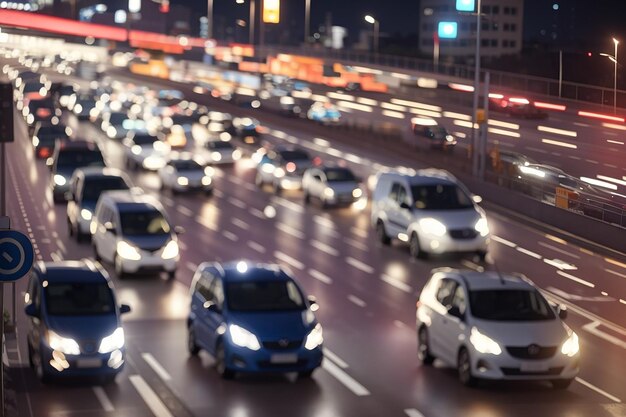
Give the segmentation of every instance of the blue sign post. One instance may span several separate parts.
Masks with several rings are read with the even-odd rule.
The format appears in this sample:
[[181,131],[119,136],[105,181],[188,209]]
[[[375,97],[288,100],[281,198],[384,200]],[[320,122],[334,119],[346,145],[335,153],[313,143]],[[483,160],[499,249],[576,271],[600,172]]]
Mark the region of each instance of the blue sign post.
[[15,281],[21,278],[27,274],[32,266],[34,258],[34,253],[32,244],[27,236],[17,231],[11,230],[0,230],[0,282],[6,282]]

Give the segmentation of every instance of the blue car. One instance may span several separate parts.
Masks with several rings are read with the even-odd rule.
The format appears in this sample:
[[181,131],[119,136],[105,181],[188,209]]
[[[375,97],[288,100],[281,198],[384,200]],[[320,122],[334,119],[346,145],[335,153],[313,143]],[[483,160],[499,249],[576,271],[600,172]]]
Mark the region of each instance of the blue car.
[[191,355],[195,355],[203,348],[215,357],[217,372],[225,379],[230,379],[237,373],[282,372],[297,372],[300,377],[307,378],[321,365],[323,357],[322,348],[323,339],[321,326],[317,321],[313,312],[318,309],[314,297],[306,297],[296,281],[278,265],[256,264],[241,261],[224,264],[204,263],[197,268],[191,287],[191,307],[188,322],[188,350]]
[[104,383],[111,383],[123,367],[125,359],[124,332],[121,324],[120,315],[130,311],[130,307],[123,304],[118,307],[111,280],[99,264],[89,260],[49,263],[38,262],[33,268],[25,297],[25,311],[29,319],[27,338],[29,361],[41,382],[48,382],[54,379],[68,377],[95,377]]

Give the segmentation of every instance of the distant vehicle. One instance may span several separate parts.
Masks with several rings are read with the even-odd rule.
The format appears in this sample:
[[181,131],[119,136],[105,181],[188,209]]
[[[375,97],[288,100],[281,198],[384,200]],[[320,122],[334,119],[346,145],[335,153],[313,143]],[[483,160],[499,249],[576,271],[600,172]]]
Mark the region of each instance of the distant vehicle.
[[251,118],[246,117],[242,118],[237,118],[233,119],[231,131],[247,145],[253,145],[258,144],[261,138],[260,127],[260,123],[258,120]]
[[336,124],[340,122],[341,114],[335,105],[327,102],[315,102],[309,109],[307,113],[308,119],[323,124]]
[[31,100],[21,109],[27,123],[28,133],[32,136],[35,127],[38,122],[48,122],[52,124],[56,124],[60,122],[62,111],[57,107],[56,107],[51,98],[45,98],[43,99]]
[[306,170],[303,176],[302,185],[305,203],[309,203],[313,199],[320,201],[323,207],[333,206],[350,205],[364,197],[363,189],[360,186],[360,181],[348,167],[323,166],[310,168]]
[[436,121],[432,119],[418,118],[416,117],[411,120],[412,131],[416,136],[425,138],[425,142],[428,147],[441,149],[445,151],[452,152],[457,142],[456,137],[448,132],[443,126],[438,125]]
[[125,148],[125,152],[126,164],[128,168],[133,169],[141,168],[149,170],[155,171],[165,166],[166,159],[170,151],[170,146],[162,141],[157,137],[145,132],[133,132],[122,141]]
[[281,113],[287,116],[300,116],[302,113],[302,108],[299,101],[297,101],[294,97],[287,95],[280,97],[279,102]]
[[416,313],[416,323],[418,339],[418,358],[427,366],[437,358],[457,368],[458,378],[463,385],[473,386],[479,380],[548,380],[557,389],[566,389],[578,375],[580,358],[579,338],[562,320],[566,318],[567,309],[551,306],[534,284],[524,276],[489,272],[463,271],[446,268],[436,269],[421,292]]
[[260,155],[256,171],[255,183],[261,188],[266,184],[271,184],[275,193],[279,193],[283,190],[296,190],[302,188],[302,176],[307,169],[313,166],[314,162],[308,152],[302,148],[290,146],[279,146]]
[[68,103],[68,109],[74,113],[79,120],[88,120],[91,116],[96,114],[97,108],[95,111],[97,101],[92,95],[86,94],[88,95],[73,95],[69,98]]
[[97,202],[102,192],[116,190],[130,190],[132,186],[132,182],[126,174],[119,170],[112,168],[96,168],[86,168],[76,169],[70,181],[69,191],[66,197],[67,203],[67,223],[69,235],[75,237],[78,242],[90,237],[90,225]]
[[118,278],[122,279],[130,274],[166,272],[169,279],[174,279],[180,257],[177,234],[182,233],[182,229],[172,227],[162,206],[157,200],[147,195],[130,193],[125,191],[106,191],[100,196],[90,226],[95,258],[113,264]]
[[75,141],[71,142],[67,141],[56,145],[53,157],[48,159],[51,167],[51,185],[54,203],[58,203],[66,201],[66,193],[69,189],[69,181],[75,170],[79,168],[92,167],[105,167],[105,162],[103,156],[96,144],[84,141]]
[[215,165],[219,165],[232,164],[241,159],[242,155],[241,151],[234,146],[230,141],[210,140],[205,143],[200,154],[205,163]]
[[191,285],[191,306],[188,321],[188,350],[191,355],[197,355],[202,348],[216,357],[216,369],[223,379],[233,378],[238,373],[281,372],[297,372],[300,378],[309,378],[321,364],[323,357],[323,331],[314,314],[317,309],[317,303],[313,297],[306,297],[303,291],[290,274],[277,265],[251,264],[241,261],[223,264],[202,263],[197,269]]
[[541,109],[536,107],[534,103],[525,98],[513,97],[506,98],[489,98],[489,109],[495,112],[502,112],[514,117],[530,119],[544,119],[548,118],[548,113]]
[[377,239],[384,244],[389,244],[392,238],[396,238],[403,242],[408,242],[411,256],[422,259],[430,254],[438,254],[448,252],[475,252],[483,261],[487,253],[490,233],[484,210],[477,205],[478,197],[471,194],[464,185],[446,171],[431,169],[417,171],[415,175],[409,175],[391,172],[380,174],[373,194],[372,202],[371,221],[376,230]]
[[201,191],[209,195],[212,193],[213,187],[212,174],[213,168],[206,168],[190,157],[171,158],[164,167],[159,170],[159,175],[161,182],[161,189],[170,189],[173,193]]
[[68,107],[69,102],[71,96],[76,94],[78,89],[76,86],[69,84],[64,84],[54,93],[61,107]]
[[118,111],[114,112],[109,112],[103,113],[103,117],[101,127],[107,136],[112,139],[122,139],[128,135],[131,132],[145,128],[145,122],[140,119],[136,119],[128,116],[127,112]]
[[70,139],[71,129],[67,126],[60,124],[55,125],[47,122],[38,122],[35,127],[32,138],[32,143],[36,158],[43,159],[47,159],[53,155],[57,140],[61,142]]
[[29,361],[39,380],[46,383],[58,379],[78,377],[96,377],[106,384],[114,381],[117,374],[122,371],[125,360],[125,338],[120,316],[130,311],[130,307],[124,304],[118,305],[113,284],[105,270],[98,264],[89,260],[40,263],[33,265],[25,297],[26,301],[25,310],[28,320],[27,341]]

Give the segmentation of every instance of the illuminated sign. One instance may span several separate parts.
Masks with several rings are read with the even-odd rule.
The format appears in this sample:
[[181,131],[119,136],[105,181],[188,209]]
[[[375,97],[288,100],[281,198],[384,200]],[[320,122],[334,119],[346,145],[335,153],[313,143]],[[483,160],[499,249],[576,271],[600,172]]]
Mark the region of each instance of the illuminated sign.
[[457,22],[439,22],[438,27],[438,34],[439,38],[444,39],[456,39],[458,32],[458,27]]
[[468,12],[473,12],[475,9],[475,0],[456,0],[456,9],[457,11]]
[[131,13],[139,13],[141,9],[141,0],[129,0],[128,3],[128,11]]
[[280,0],[263,0],[263,23],[271,23],[276,24],[280,22]]

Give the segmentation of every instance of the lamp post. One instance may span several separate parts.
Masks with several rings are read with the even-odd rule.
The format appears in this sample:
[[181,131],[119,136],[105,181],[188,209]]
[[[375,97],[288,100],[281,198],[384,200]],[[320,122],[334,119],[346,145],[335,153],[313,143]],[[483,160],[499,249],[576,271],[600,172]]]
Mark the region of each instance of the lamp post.
[[367,23],[369,23],[373,25],[374,36],[373,41],[373,49],[375,54],[378,54],[379,42],[379,21],[372,16],[370,15],[366,15],[364,19]]
[[311,0],[305,0],[305,26],[304,41],[305,45],[307,44],[309,40],[310,28],[310,16]]
[[619,41],[613,37],[614,47],[614,55],[603,53],[599,54],[606,57],[614,63],[614,113],[616,113],[617,103],[617,80],[618,58],[618,49]]
[[207,25],[207,38],[212,40],[213,36],[213,1],[215,0],[207,0],[207,20],[208,18]]
[[480,54],[481,40],[481,0],[477,0],[476,5],[476,36],[475,59],[474,89],[473,96],[473,108],[472,119],[471,140],[473,163],[473,174],[476,176],[479,170],[479,157],[478,153],[479,147],[479,141],[476,135],[477,116],[479,100],[481,56]]
[[[248,26],[249,24],[249,44],[253,45],[255,41],[255,13],[256,9],[255,4],[255,0],[250,0],[249,17]],[[236,0],[237,5],[238,4],[244,4],[244,0]]]

